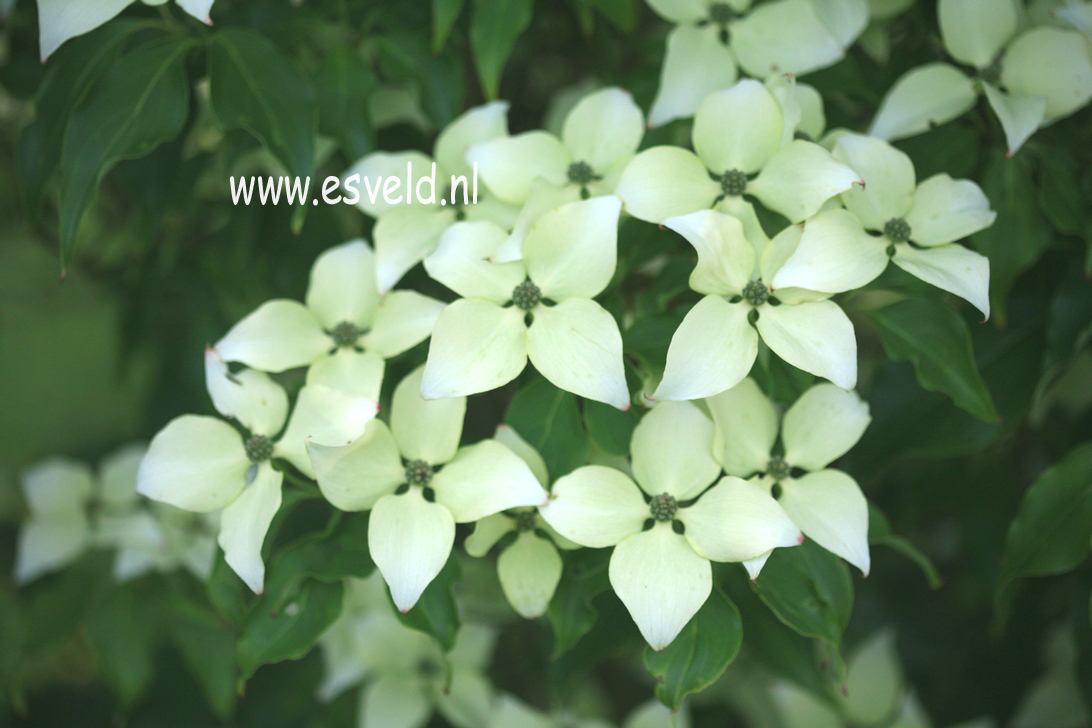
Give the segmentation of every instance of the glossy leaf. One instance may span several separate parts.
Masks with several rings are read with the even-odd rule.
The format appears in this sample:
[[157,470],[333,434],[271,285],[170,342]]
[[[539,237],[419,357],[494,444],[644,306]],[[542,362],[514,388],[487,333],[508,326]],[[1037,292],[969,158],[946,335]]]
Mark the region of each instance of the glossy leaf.
[[532,0],[473,0],[470,34],[471,46],[480,81],[486,97],[491,100],[497,98],[502,72],[517,39],[529,26],[532,18]]
[[564,557],[565,564],[561,579],[547,610],[547,616],[554,634],[553,659],[557,658],[571,649],[595,626],[599,615],[592,603],[594,598],[609,588],[608,568],[611,551],[607,549],[582,549],[566,553]]
[[466,0],[431,0],[432,14],[432,48],[434,53],[440,52],[444,47],[450,34],[464,7]]
[[799,547],[776,549],[751,587],[781,621],[804,636],[826,639],[834,644],[839,644],[852,610],[853,588],[849,570],[841,560],[810,540]]
[[538,377],[529,385],[521,389],[511,401],[505,415],[505,422],[542,455],[551,478],[555,481],[585,463],[588,449],[574,395],[557,388],[544,379]]
[[609,454],[624,456],[629,454],[632,434],[640,418],[637,410],[633,408],[623,412],[607,404],[587,400],[584,405],[584,423],[591,438],[600,449]]

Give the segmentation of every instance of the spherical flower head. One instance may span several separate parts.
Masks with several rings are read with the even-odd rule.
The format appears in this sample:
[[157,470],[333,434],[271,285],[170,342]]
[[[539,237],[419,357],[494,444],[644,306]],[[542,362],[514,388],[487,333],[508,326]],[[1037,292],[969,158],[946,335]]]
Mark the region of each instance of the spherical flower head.
[[769,461],[766,471],[769,476],[775,480],[778,481],[788,478],[791,473],[791,466],[780,456],[773,456]]
[[359,338],[363,335],[364,331],[352,323],[347,321],[342,321],[335,326],[329,333],[334,342],[337,347],[342,348],[355,346]]
[[652,497],[649,504],[649,508],[652,515],[657,521],[667,522],[673,519],[678,509],[677,501],[675,497],[667,493],[662,494]]
[[272,457],[274,448],[273,442],[269,437],[262,435],[254,435],[246,440],[244,444],[247,456],[251,462],[256,463],[267,461]]
[[747,302],[753,306],[759,306],[767,302],[770,296],[770,292],[767,286],[760,280],[753,280],[746,285],[742,292],[742,296]]
[[530,311],[541,303],[542,299],[542,294],[539,287],[529,280],[528,279],[516,286],[512,294],[512,300],[515,306],[525,311]]
[[887,238],[893,242],[905,242],[909,240],[912,232],[910,225],[902,218],[894,218],[887,221],[884,226],[884,233]]
[[411,460],[405,464],[405,481],[411,485],[426,486],[430,483],[434,473],[432,466],[422,460]]
[[748,180],[746,174],[740,170],[736,169],[730,169],[723,174],[720,179],[720,185],[725,195],[732,196],[740,196],[745,192]]
[[587,162],[581,161],[577,161],[570,164],[567,170],[567,176],[570,182],[583,186],[591,182],[596,180],[597,177],[593,169]]
[[709,18],[712,22],[720,25],[724,25],[735,19],[737,13],[729,4],[721,2],[713,3],[709,6]]

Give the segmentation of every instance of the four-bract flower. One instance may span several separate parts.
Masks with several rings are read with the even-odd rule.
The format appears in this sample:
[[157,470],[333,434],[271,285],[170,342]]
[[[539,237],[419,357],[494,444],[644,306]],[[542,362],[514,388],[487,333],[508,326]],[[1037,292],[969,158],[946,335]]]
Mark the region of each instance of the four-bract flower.
[[826,149],[812,142],[793,138],[795,119],[787,118],[777,98],[764,84],[746,78],[730,88],[706,96],[695,116],[692,137],[695,153],[676,146],[655,146],[640,153],[625,167],[616,189],[630,215],[653,223],[710,207],[723,200],[732,212],[744,203],[743,195],[751,196],[795,223],[814,215],[827,200],[860,182],[860,176],[847,166],[835,160]]
[[[84,34],[105,23],[137,0],[37,0],[40,32],[40,54],[43,62],[68,39]],[[202,22],[211,25],[209,13],[214,0],[177,0],[178,5],[186,12]],[[147,5],[164,5],[167,0],[142,0]]]
[[138,493],[185,510],[203,513],[222,509],[218,540],[227,562],[253,591],[261,593],[265,575],[260,549],[272,519],[280,505],[283,473],[272,466],[271,458],[283,458],[308,475],[313,473],[304,447],[307,438],[333,445],[347,443],[360,435],[379,409],[374,401],[320,385],[307,385],[300,391],[291,419],[284,428],[289,402],[284,390],[264,373],[249,368],[232,374],[215,350],[206,351],[206,384],[214,406],[221,415],[236,419],[250,434],[246,439],[228,423],[213,417],[190,415],[178,416],[154,437],[138,471]]
[[15,582],[22,584],[35,579],[44,574],[61,568],[76,560],[92,544],[92,529],[88,511],[94,489],[94,478],[87,464],[65,458],[55,457],[37,464],[23,474],[21,485],[30,514],[20,531],[14,570]]
[[855,387],[857,374],[856,343],[853,325],[843,311],[826,294],[807,289],[802,279],[794,287],[776,288],[769,283],[777,277],[783,249],[791,249],[801,234],[801,226],[790,226],[763,247],[759,255],[744,233],[742,222],[731,216],[714,210],[705,210],[664,221],[664,226],[681,234],[695,247],[699,258],[690,279],[690,288],[705,295],[688,313],[671,339],[664,375],[652,398],[672,400],[694,399],[713,396],[735,385],[749,373],[757,355],[759,337],[784,360],[798,368],[826,378],[846,390]]
[[631,443],[633,481],[620,471],[600,466],[585,466],[556,481],[549,503],[539,508],[544,519],[563,536],[590,548],[614,547],[608,572],[613,589],[629,611],[647,642],[657,651],[669,645],[712,592],[711,561],[738,562],[753,559],[777,547],[798,545],[804,537],[771,495],[734,476],[726,476],[709,489],[721,470],[712,455],[713,423],[690,402],[664,402],[652,409],[636,427]]
[[463,296],[446,307],[437,320],[431,341],[421,392],[427,398],[456,397],[495,389],[515,379],[524,369],[529,358],[539,372],[558,388],[626,410],[631,402],[625,379],[621,336],[615,319],[593,299],[606,288],[615,271],[620,202],[616,197],[608,196],[568,203],[539,217],[525,238],[523,260],[501,263],[487,260],[505,241],[506,231],[487,222],[461,223],[451,227],[425,265],[431,277]]
[[[859,440],[870,421],[869,408],[856,394],[825,383],[811,387],[787,410],[779,426],[778,412],[752,379],[747,378],[731,389],[706,401],[715,424],[713,451],[725,472],[744,478],[760,475],[756,482],[768,492],[777,484],[780,488],[779,503],[806,536],[857,567],[867,576],[870,567],[867,502],[856,481],[846,473],[826,467],[844,454]],[[767,554],[760,558],[759,568],[766,558]],[[779,428],[781,447],[777,448]]]
[[[838,138],[833,154],[864,173],[869,181],[867,188],[855,188],[842,194],[842,200],[851,215],[843,211],[826,211],[807,222],[797,247],[772,280],[774,287],[805,285],[813,290],[836,293],[861,287],[878,276],[890,261],[922,280],[961,297],[989,316],[989,259],[954,242],[990,226],[996,216],[982,190],[971,180],[954,180],[946,174],[937,174],[917,185],[910,157],[881,139],[847,133]],[[866,234],[861,225],[874,234]]]
[[407,350],[428,336],[444,304],[413,291],[396,291],[380,296],[375,284],[375,255],[364,241],[356,240],[329,249],[319,256],[312,267],[305,305],[289,299],[276,299],[266,302],[235,325],[214,347],[225,361],[240,362],[260,371],[275,372],[310,365],[307,381],[378,401],[385,360]]
[[752,10],[752,0],[647,0],[650,7],[662,17],[678,25],[668,36],[658,92],[649,115],[650,124],[656,126],[677,118],[691,116],[707,94],[729,86],[737,80],[737,62],[748,74],[761,79],[780,73],[801,75],[836,63],[867,24],[868,10],[864,0],[840,0],[816,2],[809,0],[778,0],[759,5]]
[[[530,619],[544,615],[560,580],[563,564],[557,549],[573,549],[579,546],[554,531],[533,508],[520,508],[489,516],[477,522],[474,529],[464,543],[467,554],[476,557],[482,557],[508,534],[515,533],[515,538],[503,548],[497,560],[497,571],[502,590],[509,604],[523,617]],[[526,462],[541,485],[546,488],[550,483],[546,465],[540,454],[507,425],[497,427],[495,438],[507,446]]]
[[[487,193],[483,187],[478,187],[476,203],[473,199],[476,176],[465,156],[469,147],[485,140],[507,137],[507,102],[498,101],[473,108],[458,117],[437,136],[433,159],[418,151],[372,153],[359,160],[345,175],[346,182],[356,174],[360,177],[352,182],[360,193],[359,208],[377,220],[373,235],[376,247],[376,278],[380,293],[389,290],[415,265],[434,249],[444,231],[454,222],[462,220],[487,220],[510,228],[519,210],[503,201],[499,195]],[[435,175],[434,202],[421,202],[417,196],[419,180]],[[390,179],[401,180],[399,190],[391,192],[391,199],[402,199],[400,203],[390,204],[384,198],[381,188]],[[407,171],[413,181],[413,189],[406,192]],[[421,188],[421,198],[428,199],[425,189]]]
[[402,612],[410,610],[447,561],[454,543],[455,523],[470,523],[513,507],[538,505],[546,501],[547,494],[524,461],[501,443],[490,439],[459,449],[466,403],[465,397],[426,402],[420,395],[422,371],[420,367],[400,382],[394,393],[390,428],[377,419],[369,424],[362,437],[345,447],[332,447],[312,440],[307,446],[322,493],[334,506],[347,511],[371,510],[368,535],[370,554],[389,586],[393,600]]
[[915,68],[899,79],[886,95],[869,129],[869,134],[891,140],[915,135],[962,115],[973,106],[979,92],[983,93],[1004,129],[1010,154],[1015,153],[1035,130],[1047,122],[1069,115],[1092,100],[1092,49],[1078,31],[1046,26],[1033,27],[1018,34],[1019,14],[1018,4],[1009,0],[939,0],[938,19],[945,48],[955,60],[975,70],[973,78],[948,63],[934,63]]

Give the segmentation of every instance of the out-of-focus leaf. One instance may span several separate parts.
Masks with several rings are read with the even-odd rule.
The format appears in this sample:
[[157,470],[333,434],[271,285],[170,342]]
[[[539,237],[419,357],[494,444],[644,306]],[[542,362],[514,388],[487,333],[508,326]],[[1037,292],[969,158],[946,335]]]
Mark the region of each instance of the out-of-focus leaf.
[[922,388],[947,394],[956,405],[985,422],[994,423],[1000,421],[990,393],[976,367],[967,324],[957,313],[939,302],[924,298],[907,299],[879,309],[866,311],[879,330],[885,351],[895,361],[911,361]]
[[629,454],[631,436],[640,418],[636,409],[632,407],[624,412],[603,403],[588,400],[584,404],[584,421],[591,438],[600,449],[609,454],[624,456]]
[[931,589],[938,589],[942,584],[942,580],[935,566],[929,558],[906,538],[895,535],[885,514],[873,504],[869,502],[869,529],[868,536],[870,545],[884,545],[900,553],[917,564],[928,582]]
[[753,589],[780,620],[804,636],[822,638],[836,645],[841,643],[842,633],[849,622],[853,600],[853,587],[849,570],[841,560],[812,541],[808,540],[800,547],[776,549],[752,585]]
[[1082,197],[1078,172],[1079,163],[1072,150],[1043,145],[1034,149],[1039,160],[1038,178],[1038,199],[1040,208],[1057,231],[1065,235],[1086,236],[1092,232],[1089,228],[1089,211],[1087,200]]
[[159,621],[163,615],[148,600],[149,595],[140,591],[141,582],[133,581],[122,585],[105,594],[90,610],[84,622],[86,632],[96,652],[99,669],[106,680],[118,694],[123,704],[132,706],[150,684],[155,672],[154,656],[161,634]]
[[487,99],[497,99],[501,75],[518,37],[529,27],[532,17],[532,0],[473,0],[470,33],[471,45],[480,81]]
[[564,553],[565,565],[561,579],[546,612],[554,635],[553,659],[556,659],[569,650],[596,625],[598,614],[591,601],[609,588],[608,568],[611,551],[607,549],[582,549]]
[[660,701],[674,712],[678,710],[687,695],[701,691],[717,680],[736,656],[742,643],[742,624],[739,611],[734,603],[717,587],[699,610],[670,645],[658,652],[646,646],[643,657],[646,668],[656,681],[656,695]]
[[230,717],[235,705],[236,661],[236,649],[235,634],[205,605],[175,594],[168,604],[171,618],[166,626],[169,636],[191,672],[201,686],[209,706],[215,714],[225,720]]
[[452,555],[436,578],[429,584],[416,604],[406,613],[395,612],[401,622],[407,626],[435,637],[447,651],[453,648],[460,624],[459,612],[454,593],[454,587],[462,573],[457,558]]
[[262,598],[251,610],[238,643],[236,654],[242,680],[248,680],[261,665],[302,657],[309,652],[319,637],[338,617],[342,608],[343,586],[341,582],[329,583],[312,580],[302,582],[298,590],[277,600]]
[[446,126],[461,110],[465,87],[465,82],[462,65],[454,54],[434,55],[427,40],[414,33],[396,33],[377,39],[376,46],[380,52],[381,70],[385,78],[413,83],[421,89],[421,103],[425,112],[438,127]]
[[438,53],[443,49],[452,30],[462,11],[466,0],[431,0],[432,12],[432,48],[434,53]]
[[588,447],[574,395],[557,388],[542,378],[538,378],[529,385],[521,389],[511,401],[505,415],[505,421],[543,456],[551,477],[556,480],[584,464],[587,456]]
[[636,19],[636,10],[634,0],[583,0],[583,4],[588,7],[593,8],[625,33],[633,30]]
[[316,72],[315,81],[319,103],[319,131],[336,139],[343,152],[353,162],[373,150],[373,132],[368,112],[368,100],[377,83],[374,73],[349,47],[338,45],[331,49]]

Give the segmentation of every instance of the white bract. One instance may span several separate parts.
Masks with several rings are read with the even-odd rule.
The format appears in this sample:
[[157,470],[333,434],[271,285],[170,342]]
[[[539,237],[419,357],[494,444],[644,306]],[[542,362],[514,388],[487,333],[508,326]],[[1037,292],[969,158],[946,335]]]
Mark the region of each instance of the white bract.
[[506,240],[506,231],[488,222],[466,222],[451,227],[425,265],[429,275],[463,297],[447,306],[436,321],[420,392],[427,398],[456,397],[492,390],[514,380],[524,369],[528,359],[555,387],[626,410],[631,402],[624,374],[621,336],[615,319],[593,299],[606,288],[615,271],[620,202],[616,197],[608,196],[569,203],[542,215],[531,228],[524,243],[524,259],[505,263],[487,260]]
[[463,397],[428,402],[420,396],[422,372],[420,367],[400,382],[394,393],[390,428],[378,419],[370,423],[362,436],[347,446],[338,447],[311,440],[307,446],[320,488],[330,503],[345,511],[371,510],[368,533],[370,554],[390,587],[393,601],[402,612],[411,609],[448,560],[453,545],[456,523],[470,523],[512,507],[540,505],[548,496],[526,463],[500,442],[488,439],[459,449],[466,403]]
[[[614,728],[615,724],[605,719],[575,716],[571,711],[562,711],[555,714],[544,713],[527,705],[512,695],[502,694],[496,702],[490,721],[485,728]],[[673,713],[657,700],[651,700],[634,709],[623,722],[622,728],[687,728],[691,725],[686,702],[678,713]]]
[[[507,137],[507,102],[498,101],[470,109],[458,117],[436,137],[433,159],[418,151],[372,153],[359,160],[343,177],[346,182],[356,174],[360,178],[352,182],[360,193],[359,208],[377,220],[374,232],[377,259],[375,274],[380,293],[389,290],[415,265],[434,249],[444,231],[457,220],[487,220],[508,228],[514,223],[519,209],[508,204],[497,194],[490,195],[479,186],[475,203],[473,199],[476,176],[466,157],[470,146],[490,139]],[[421,202],[417,195],[421,180],[435,174],[434,202]],[[388,204],[379,188],[392,179],[401,180],[399,189],[391,194],[392,199],[402,199],[402,203]],[[406,191],[407,171],[412,177],[414,189]],[[421,197],[427,199],[427,195],[421,189]]]
[[647,0],[650,7],[662,17],[678,25],[668,36],[658,93],[650,111],[649,122],[654,126],[693,114],[707,94],[731,86],[737,79],[737,65],[750,75],[761,79],[784,73],[802,75],[834,64],[844,56],[845,50],[866,26],[868,11],[865,0],[777,0],[752,7],[752,0]]
[[312,267],[305,305],[289,299],[276,299],[266,302],[235,325],[214,347],[226,361],[239,362],[259,371],[274,372],[310,365],[306,383],[340,390],[377,401],[384,371],[384,360],[400,354],[428,337],[444,304],[413,291],[394,291],[381,296],[375,284],[375,256],[366,243],[357,239],[328,250],[318,257]]
[[665,226],[683,235],[698,252],[698,262],[690,278],[690,288],[705,295],[686,315],[673,337],[668,352],[664,375],[652,398],[673,400],[694,399],[715,395],[737,384],[748,374],[757,356],[759,336],[775,353],[793,366],[826,378],[845,389],[854,388],[857,375],[857,350],[853,325],[843,311],[824,293],[812,291],[805,276],[800,276],[790,288],[774,286],[785,251],[793,249],[802,232],[800,226],[791,226],[756,251],[755,241],[746,238],[742,222],[734,217],[710,209],[663,221]]
[[215,408],[225,417],[234,418],[251,434],[246,440],[231,424],[210,416],[184,415],[174,419],[154,437],[138,472],[138,492],[150,498],[193,512],[206,513],[222,509],[218,541],[228,563],[254,592],[262,592],[265,573],[260,551],[272,518],[280,506],[283,473],[272,466],[271,458],[283,458],[306,474],[314,475],[304,447],[307,439],[332,445],[345,444],[359,436],[378,410],[376,401],[319,385],[307,385],[300,391],[292,417],[287,426],[288,398],[283,389],[265,374],[248,368],[232,374],[215,350],[206,351],[206,384]]
[[[40,54],[43,62],[68,39],[87,33],[115,17],[136,0],[37,0],[40,32]],[[212,25],[209,13],[214,0],[177,0],[178,5],[191,16],[207,24]],[[141,0],[147,5],[163,5],[168,0]]]
[[667,218],[709,208],[721,201],[728,211],[746,218],[750,215],[737,210],[751,206],[742,196],[752,196],[768,208],[797,223],[818,212],[826,201],[861,181],[860,176],[816,143],[792,138],[801,113],[798,107],[788,116],[777,96],[791,95],[792,89],[780,90],[777,95],[760,82],[748,79],[706,96],[695,116],[691,139],[695,152],[673,146],[656,146],[641,152],[625,167],[616,189],[628,212],[639,219],[661,224]]
[[94,480],[91,470],[86,464],[65,458],[55,457],[37,464],[24,472],[21,485],[30,515],[20,530],[14,572],[15,582],[22,584],[69,565],[83,554],[92,544],[92,529],[88,511],[94,491]]
[[973,69],[973,77],[947,63],[934,63],[915,68],[899,79],[885,97],[868,133],[886,139],[897,139],[918,134],[961,115],[973,106],[979,93],[983,93],[1003,127],[1010,154],[1015,153],[1038,127],[1073,113],[1092,99],[1092,48],[1079,31],[1040,25],[1018,33],[1019,15],[1017,3],[1006,0],[939,0],[938,18],[945,48],[954,60]]
[[[788,409],[779,425],[778,412],[752,379],[747,378],[731,389],[706,401],[715,424],[714,454],[726,473],[744,478],[757,477],[755,482],[768,493],[776,483],[782,490],[778,502],[807,537],[857,567],[867,576],[870,568],[868,537],[868,504],[860,488],[851,475],[826,467],[848,451],[859,439],[870,422],[869,407],[857,395],[829,384],[819,384],[810,388]],[[760,567],[768,554],[752,566]],[[776,448],[780,431],[781,449]]]
[[812,289],[834,294],[860,287],[877,277],[886,268],[888,260],[920,279],[967,300],[988,317],[990,312],[989,291],[989,259],[955,242],[992,225],[996,215],[980,187],[971,180],[955,180],[946,174],[937,174],[917,185],[911,158],[881,139],[846,133],[835,142],[834,155],[865,174],[869,185],[844,192],[841,199],[850,213],[839,210],[823,212],[805,224],[798,246],[772,280],[774,287],[806,285]]
[[770,493],[735,476],[726,476],[710,487],[722,470],[712,456],[713,423],[690,402],[666,402],[654,407],[636,427],[631,443],[634,480],[616,470],[600,466],[585,466],[558,480],[548,503],[539,509],[544,519],[562,535],[581,545],[594,548],[614,547],[609,566],[609,581],[649,644],[658,651],[669,645],[709,596],[712,586],[711,561],[740,562],[759,557],[775,548],[798,545],[804,537]]

